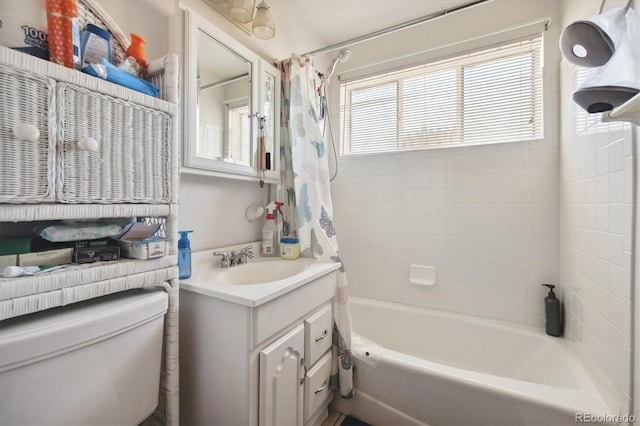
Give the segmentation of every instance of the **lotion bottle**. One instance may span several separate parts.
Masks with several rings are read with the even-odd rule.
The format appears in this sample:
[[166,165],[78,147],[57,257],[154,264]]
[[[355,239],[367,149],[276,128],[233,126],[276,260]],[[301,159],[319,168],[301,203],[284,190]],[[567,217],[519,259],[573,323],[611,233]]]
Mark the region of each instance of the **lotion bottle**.
[[562,326],[560,302],[553,290],[555,286],[551,284],[543,284],[541,285],[549,288],[549,292],[545,300],[545,315],[546,319],[545,324],[545,330],[547,334],[557,337],[562,335]]

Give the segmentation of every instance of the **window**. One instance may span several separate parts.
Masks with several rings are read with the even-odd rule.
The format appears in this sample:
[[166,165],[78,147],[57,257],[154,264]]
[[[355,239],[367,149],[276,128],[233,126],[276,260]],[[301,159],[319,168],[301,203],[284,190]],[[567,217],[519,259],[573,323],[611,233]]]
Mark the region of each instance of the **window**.
[[344,155],[421,149],[439,146],[473,145],[539,139],[543,138],[542,105],[542,35],[529,38],[452,58],[341,83],[341,106],[342,150]]
[[227,161],[239,164],[251,165],[250,150],[250,110],[248,100],[243,100],[239,102],[226,104],[227,110],[227,119],[226,123],[227,139],[227,148],[226,153]]

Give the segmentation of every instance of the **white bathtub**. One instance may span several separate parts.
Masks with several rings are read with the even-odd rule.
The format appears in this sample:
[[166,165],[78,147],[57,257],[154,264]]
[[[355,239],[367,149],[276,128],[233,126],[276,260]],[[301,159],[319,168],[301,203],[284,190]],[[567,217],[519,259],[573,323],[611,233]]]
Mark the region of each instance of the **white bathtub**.
[[425,424],[436,425],[575,425],[576,413],[612,415],[575,357],[565,349],[562,339],[547,336],[544,331],[528,327],[355,297],[350,297],[354,333],[366,338],[365,343],[355,346],[355,397],[349,400],[334,398],[334,408],[375,425]]

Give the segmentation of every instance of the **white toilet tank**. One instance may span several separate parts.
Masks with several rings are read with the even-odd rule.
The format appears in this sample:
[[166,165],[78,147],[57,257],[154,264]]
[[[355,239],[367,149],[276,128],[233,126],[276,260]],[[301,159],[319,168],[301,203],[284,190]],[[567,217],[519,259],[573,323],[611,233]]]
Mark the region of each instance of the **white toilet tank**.
[[28,424],[33,425],[134,425],[140,423],[153,412],[158,402],[164,318],[168,305],[167,293],[159,289],[138,289],[0,322],[0,425]]

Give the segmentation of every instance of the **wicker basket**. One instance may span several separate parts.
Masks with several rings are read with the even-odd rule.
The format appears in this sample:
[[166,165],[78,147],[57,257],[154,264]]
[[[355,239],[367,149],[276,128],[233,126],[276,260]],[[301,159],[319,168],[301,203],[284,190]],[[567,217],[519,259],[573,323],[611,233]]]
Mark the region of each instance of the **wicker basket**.
[[[2,108],[0,108],[0,176],[0,203],[29,203],[53,201],[54,193],[54,145],[53,140],[55,133],[54,81],[37,74],[0,65],[0,92],[2,96]],[[14,133],[14,128],[18,124],[34,125],[39,131],[39,139],[34,141],[20,140]]]
[[[168,113],[144,107],[131,102],[96,93],[77,86],[63,83],[58,85],[57,92],[59,116],[61,120],[58,132],[58,181],[57,201],[68,203],[141,203],[161,204],[170,202],[170,144],[171,118]],[[98,150],[94,152],[80,150],[79,142],[84,138],[90,138],[98,142]]]
[[122,63],[126,57],[126,51],[131,42],[130,40],[97,2],[93,0],[77,0],[78,16],[78,27],[83,28],[89,23],[96,25],[108,31],[111,35],[111,41],[113,52],[113,61],[116,65]]

